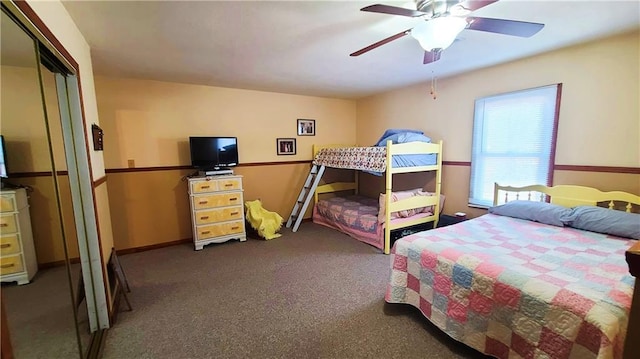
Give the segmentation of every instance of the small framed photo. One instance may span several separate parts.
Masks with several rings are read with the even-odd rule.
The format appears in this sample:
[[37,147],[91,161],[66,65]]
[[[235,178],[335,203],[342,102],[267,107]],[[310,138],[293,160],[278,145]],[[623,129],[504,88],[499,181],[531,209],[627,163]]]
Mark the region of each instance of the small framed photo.
[[277,138],[277,155],[295,155],[296,153],[296,139],[294,138]]
[[315,136],[316,133],[315,128],[315,120],[309,119],[298,119],[297,122],[297,135],[300,136]]

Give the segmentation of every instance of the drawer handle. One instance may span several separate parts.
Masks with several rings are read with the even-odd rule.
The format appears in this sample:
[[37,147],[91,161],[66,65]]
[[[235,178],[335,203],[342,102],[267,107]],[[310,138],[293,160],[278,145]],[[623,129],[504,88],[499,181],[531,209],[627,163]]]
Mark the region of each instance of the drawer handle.
[[201,189],[207,189],[211,187],[208,185],[204,186],[201,186]]
[[231,212],[230,215],[236,215],[240,212]]
[[200,201],[199,204],[203,205],[208,203],[208,201]]
[[200,219],[203,220],[209,219],[209,216],[201,216]]
[[233,230],[237,229],[240,227],[238,226],[234,226],[230,228]]
[[233,201],[237,201],[238,200],[237,196],[236,198],[231,198],[228,200]]
[[9,243],[4,244],[0,245],[0,248],[7,248],[11,247],[11,244]]
[[1,222],[0,227],[7,227],[10,225],[7,223],[2,223]]
[[207,234],[212,233],[209,231],[202,231],[201,234],[204,234],[202,235]]
[[234,185],[230,183],[227,184],[225,184],[225,187],[231,187]]
[[15,263],[11,263],[9,264],[4,264],[0,266],[0,268],[9,268],[15,266]]

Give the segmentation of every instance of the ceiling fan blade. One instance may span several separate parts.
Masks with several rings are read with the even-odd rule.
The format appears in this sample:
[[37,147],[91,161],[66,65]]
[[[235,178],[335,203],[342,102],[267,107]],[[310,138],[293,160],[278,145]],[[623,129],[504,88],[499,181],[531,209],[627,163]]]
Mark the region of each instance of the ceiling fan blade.
[[349,55],[352,56],[358,56],[376,48],[392,41],[400,38],[410,33],[410,29],[409,29],[379,41],[366,47],[359,50]]
[[497,2],[499,0],[464,0],[452,6],[452,12],[462,10],[467,12],[471,12],[477,10],[493,3]]
[[405,16],[412,17],[417,17],[426,15],[426,13],[419,11],[405,8],[379,4],[375,4],[362,8],[361,11],[364,11],[380,13]]
[[439,60],[442,52],[441,50],[437,51],[425,51],[424,57],[423,64],[426,64],[434,62]]
[[481,31],[489,32],[522,37],[530,37],[540,31],[544,26],[544,24],[511,20],[475,17],[467,17],[466,19],[469,24],[467,29]]

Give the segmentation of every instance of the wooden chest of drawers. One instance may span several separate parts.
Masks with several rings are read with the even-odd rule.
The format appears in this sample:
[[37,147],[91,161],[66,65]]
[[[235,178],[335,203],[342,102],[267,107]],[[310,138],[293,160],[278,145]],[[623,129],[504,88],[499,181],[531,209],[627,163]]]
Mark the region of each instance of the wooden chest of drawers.
[[201,250],[203,246],[212,243],[220,243],[233,239],[246,240],[243,194],[242,183],[242,176],[229,175],[225,176],[194,177],[189,179],[189,192],[194,244],[195,250]]
[[31,223],[26,191],[23,187],[18,189],[2,190],[0,194],[0,280],[3,282],[11,282],[15,281],[20,285],[29,283],[38,270],[37,262],[31,227]]

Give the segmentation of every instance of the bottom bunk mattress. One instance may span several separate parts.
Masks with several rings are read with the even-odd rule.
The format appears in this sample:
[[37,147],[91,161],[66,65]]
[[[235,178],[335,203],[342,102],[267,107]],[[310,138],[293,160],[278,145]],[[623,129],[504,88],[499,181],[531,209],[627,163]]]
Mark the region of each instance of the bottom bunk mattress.
[[[380,249],[384,249],[384,233],[385,229],[384,224],[379,224],[379,201],[371,198],[355,195],[340,197],[334,197],[324,200],[319,200],[313,210],[313,222],[319,224],[338,230],[356,239],[376,247]],[[392,223],[401,223],[408,220],[423,217],[428,217],[432,215],[430,212],[423,212],[411,217],[393,219]]]
[[624,252],[633,244],[632,240],[564,227],[558,227],[512,218],[488,214],[477,218],[454,225],[410,235],[396,241],[391,252],[391,275],[385,300],[390,303],[405,303],[415,306],[433,323],[451,337],[484,353],[500,358],[581,358],[621,358],[631,302],[634,282],[624,261]]

